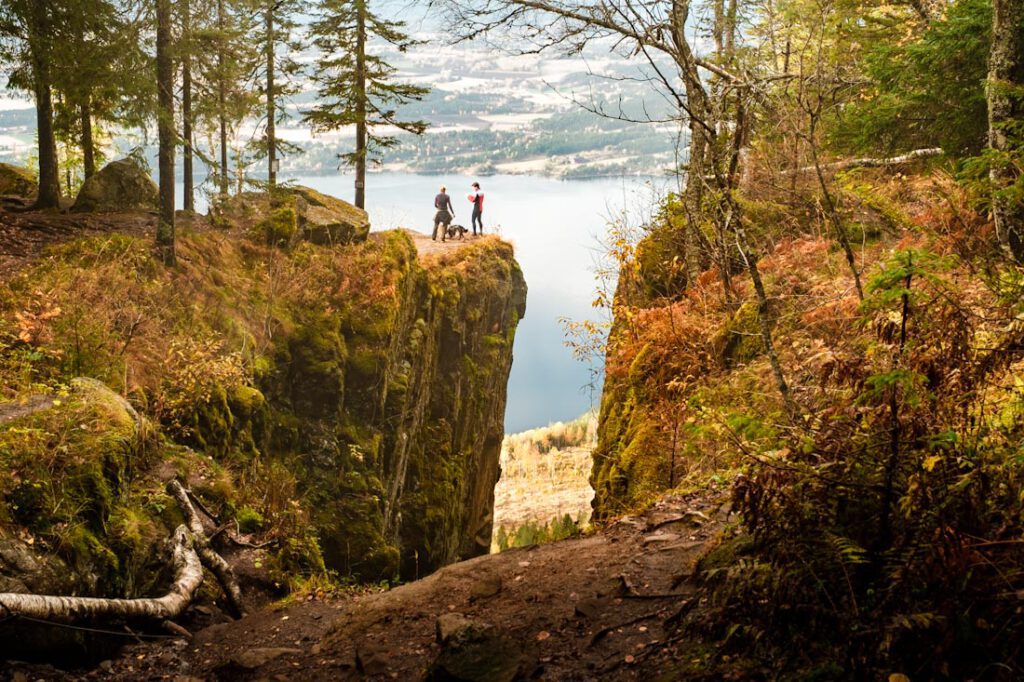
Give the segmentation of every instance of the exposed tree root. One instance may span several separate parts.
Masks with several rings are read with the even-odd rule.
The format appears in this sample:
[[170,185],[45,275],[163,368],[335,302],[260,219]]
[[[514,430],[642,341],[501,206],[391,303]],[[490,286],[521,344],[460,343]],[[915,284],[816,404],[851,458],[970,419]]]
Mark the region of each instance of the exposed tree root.
[[175,570],[175,580],[167,594],[159,598],[117,599],[53,596],[26,594],[0,593],[0,616],[21,616],[62,623],[119,619],[134,620],[168,621],[180,615],[191,603],[203,580],[201,563],[187,528],[183,525],[177,528],[172,538],[173,545],[171,563]]
[[606,637],[609,634],[617,629],[626,627],[631,625],[658,617],[665,609],[658,609],[658,610],[638,616],[629,620],[604,627],[597,631],[591,638],[588,647],[593,647]]
[[[210,543],[216,538],[223,534],[227,541],[236,546],[246,548],[261,549],[278,544],[278,538],[272,538],[263,542],[255,543],[242,539],[237,535],[241,532],[237,520],[233,519],[225,523],[221,522],[219,516],[215,514],[203,503],[201,499],[190,490],[185,488],[189,500],[212,522],[218,527],[208,537]],[[230,529],[233,524],[235,532],[231,534]]]
[[235,617],[241,617],[245,613],[243,608],[241,590],[230,566],[210,545],[200,518],[190,499],[189,493],[179,481],[175,480],[168,484],[168,491],[176,500],[184,513],[188,527],[193,536],[196,549],[203,565],[212,572],[217,579],[227,599],[229,609]]

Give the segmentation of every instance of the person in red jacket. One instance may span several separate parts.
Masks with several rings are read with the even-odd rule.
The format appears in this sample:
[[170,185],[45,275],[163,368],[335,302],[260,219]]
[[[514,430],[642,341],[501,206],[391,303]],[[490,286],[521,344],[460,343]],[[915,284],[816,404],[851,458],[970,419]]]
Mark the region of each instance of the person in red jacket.
[[467,196],[469,201],[473,203],[472,222],[473,236],[477,235],[477,227],[479,224],[479,235],[483,234],[482,216],[484,200],[484,193],[481,191],[479,182],[472,183],[473,192]]

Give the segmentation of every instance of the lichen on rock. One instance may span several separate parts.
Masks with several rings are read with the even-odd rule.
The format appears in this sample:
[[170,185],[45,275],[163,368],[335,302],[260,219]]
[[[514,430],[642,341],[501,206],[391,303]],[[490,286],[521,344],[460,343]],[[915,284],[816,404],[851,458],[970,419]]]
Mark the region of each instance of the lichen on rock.
[[300,230],[304,239],[317,244],[346,244],[362,242],[366,239],[370,229],[370,223],[366,211],[335,197],[329,196],[307,187],[298,186],[291,189],[295,196]]

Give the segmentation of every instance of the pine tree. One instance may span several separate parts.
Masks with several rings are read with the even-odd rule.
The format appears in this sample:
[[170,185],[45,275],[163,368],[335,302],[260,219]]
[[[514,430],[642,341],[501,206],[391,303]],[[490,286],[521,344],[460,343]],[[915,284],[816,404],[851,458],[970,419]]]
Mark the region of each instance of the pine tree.
[[173,49],[171,0],[156,0],[157,35],[156,40],[156,75],[158,94],[157,122],[159,143],[158,164],[160,206],[156,239],[157,247],[164,263],[172,266],[175,262],[175,177],[174,173],[176,138],[174,127],[174,94],[175,84],[172,54]]
[[4,0],[0,5],[0,39],[3,49],[1,57],[13,63],[8,85],[12,88],[32,92],[36,105],[38,148],[39,191],[35,207],[40,208],[57,208],[60,203],[60,190],[54,117],[53,74],[53,53],[67,34],[64,28],[75,7],[69,7],[69,3],[46,0]]
[[53,53],[54,88],[59,94],[55,107],[55,127],[60,138],[67,143],[77,145],[81,151],[83,177],[88,178],[95,172],[103,154],[97,143],[97,128],[102,129],[107,124],[125,127],[142,127],[152,111],[153,84],[148,74],[151,58],[144,52],[141,34],[149,28],[142,17],[130,17],[113,2],[106,0],[79,0],[77,10],[68,16],[67,37]]
[[315,79],[319,86],[319,104],[305,114],[303,119],[319,131],[335,130],[347,126],[356,126],[355,150],[340,156],[356,170],[355,206],[365,208],[365,175],[368,161],[379,162],[378,153],[397,144],[397,137],[375,134],[374,129],[381,126],[390,126],[418,135],[425,131],[427,124],[422,121],[402,121],[397,116],[397,108],[410,101],[421,99],[429,90],[416,85],[394,82],[395,69],[380,56],[369,52],[370,43],[375,40],[388,44],[403,52],[416,43],[404,32],[405,22],[383,20],[369,9],[368,0],[323,0],[317,20],[312,24],[311,33],[314,43],[320,52]]
[[298,25],[295,17],[305,9],[305,0],[258,0],[257,11],[262,15],[263,23],[258,30],[257,40],[263,49],[264,61],[262,73],[264,85],[265,107],[264,113],[265,133],[258,153],[267,157],[268,183],[271,189],[276,185],[279,152],[299,152],[298,146],[278,140],[276,131],[277,125],[288,118],[287,103],[289,96],[297,92],[296,77],[302,69],[293,56],[302,47],[296,36]]
[[229,148],[239,127],[246,118],[257,115],[260,94],[253,86],[261,50],[251,39],[256,23],[252,0],[190,0],[193,8],[190,36],[188,44],[192,69],[192,103],[194,126],[209,140],[207,162],[215,169],[215,183],[219,194],[226,195],[230,187]]

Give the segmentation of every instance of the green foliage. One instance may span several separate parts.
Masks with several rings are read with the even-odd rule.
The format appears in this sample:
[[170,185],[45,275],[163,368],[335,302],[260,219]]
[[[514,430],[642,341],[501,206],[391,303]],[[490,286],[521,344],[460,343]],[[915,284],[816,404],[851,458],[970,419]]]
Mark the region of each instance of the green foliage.
[[[971,316],[956,278],[957,260],[918,248],[895,251],[872,272],[859,323],[874,336],[857,367],[836,365],[829,368],[802,424],[789,432],[751,433],[745,425],[730,423],[732,432],[760,454],[734,487],[734,508],[742,513],[743,529],[733,529],[724,544],[748,543],[742,554],[710,553],[699,571],[710,599],[710,612],[694,616],[691,624],[719,638],[724,648],[770,658],[783,668],[807,674],[824,660],[833,660],[854,676],[876,677],[894,669],[914,670],[927,677],[970,677],[989,665],[1015,665],[1023,624],[1008,615],[1016,606],[990,596],[1020,557],[1017,547],[1000,543],[1020,531],[1019,505],[1024,486],[1015,462],[1016,435],[1024,421],[1017,398],[989,398],[977,388],[989,366],[976,364],[971,342],[984,324]],[[1005,623],[1000,632],[987,623]]]
[[297,215],[294,206],[283,206],[274,209],[269,216],[256,225],[256,229],[267,245],[285,248],[294,240],[297,230]]
[[396,69],[371,50],[371,41],[381,41],[403,52],[417,43],[404,33],[405,22],[383,19],[369,8],[370,0],[323,0],[319,13],[311,28],[311,36],[321,55],[317,63],[315,79],[319,87],[320,102],[304,114],[304,120],[316,130],[332,130],[353,125],[366,126],[365,149],[358,148],[340,156],[348,165],[365,165],[367,161],[379,161],[377,153],[398,144],[398,137],[374,133],[376,128],[387,126],[418,135],[428,127],[424,121],[406,121],[398,118],[397,109],[407,102],[421,99],[429,90],[423,87],[393,81]]
[[931,20],[923,33],[908,40],[899,30],[872,35],[865,56],[864,72],[870,83],[862,97],[844,109],[837,122],[834,140],[843,148],[886,153],[901,150],[938,146],[952,156],[975,155],[985,143],[987,131],[985,84],[991,35],[992,15],[991,0],[958,0],[945,8],[941,17]]
[[560,517],[555,517],[546,523],[539,523],[535,521],[528,521],[522,525],[510,529],[500,526],[497,533],[496,542],[499,551],[558,541],[578,536],[582,531],[582,524],[567,513]]

